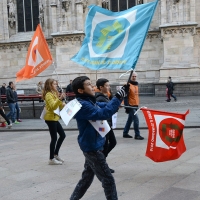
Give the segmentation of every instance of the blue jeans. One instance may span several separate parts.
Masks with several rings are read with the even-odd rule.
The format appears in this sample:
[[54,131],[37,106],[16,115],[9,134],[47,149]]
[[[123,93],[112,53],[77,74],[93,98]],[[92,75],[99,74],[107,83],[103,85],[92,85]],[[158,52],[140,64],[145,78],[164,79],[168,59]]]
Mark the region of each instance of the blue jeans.
[[20,111],[18,103],[16,102],[15,110],[15,114],[17,121],[19,118],[19,113]]
[[10,119],[11,118],[13,124],[15,121],[15,103],[8,103],[8,104],[10,111],[7,115],[7,118]]
[[135,116],[134,113],[138,110],[136,109],[130,109],[129,116],[128,114],[128,119],[125,126],[123,133],[123,135],[127,135],[129,131],[130,127],[133,121],[133,127],[135,132],[135,136],[139,136],[140,135],[139,126],[139,119],[137,113]]

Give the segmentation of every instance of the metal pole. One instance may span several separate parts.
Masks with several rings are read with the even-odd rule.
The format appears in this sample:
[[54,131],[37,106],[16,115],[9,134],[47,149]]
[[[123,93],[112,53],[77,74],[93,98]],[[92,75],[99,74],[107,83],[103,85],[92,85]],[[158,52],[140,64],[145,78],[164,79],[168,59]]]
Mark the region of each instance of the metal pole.
[[132,74],[133,74],[133,70],[131,70],[127,84],[130,82]]
[[[58,80],[59,80],[58,74],[56,70],[55,62],[53,62],[54,69],[57,76],[57,80],[58,84],[60,84],[60,88],[62,89],[62,93],[63,91],[62,87]],[[64,101],[65,99],[65,103],[67,103],[67,99],[65,97]]]

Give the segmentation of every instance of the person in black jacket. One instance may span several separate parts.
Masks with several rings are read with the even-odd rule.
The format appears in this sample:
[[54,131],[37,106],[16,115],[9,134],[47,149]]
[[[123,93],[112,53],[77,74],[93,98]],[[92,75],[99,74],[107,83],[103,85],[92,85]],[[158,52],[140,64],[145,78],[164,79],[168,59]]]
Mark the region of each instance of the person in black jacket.
[[14,122],[15,124],[15,98],[13,90],[13,82],[9,82],[9,85],[6,90],[6,100],[9,107],[10,111],[7,115],[8,119],[11,118],[13,124]]
[[2,95],[6,95],[6,83],[3,83],[2,87],[0,89],[0,94]]
[[170,96],[172,96],[176,102],[177,100],[177,99],[175,95],[173,93],[174,87],[174,83],[172,81],[171,77],[169,77],[166,85],[167,87],[167,91],[168,99],[165,101],[170,102],[171,101]]
[[66,93],[70,93],[73,92],[72,85],[73,80],[70,80],[70,84],[68,85],[67,85],[66,89]]
[[[109,100],[109,97],[107,95],[110,90],[109,80],[102,78],[97,80],[96,85],[100,92],[97,92],[95,93],[96,101],[101,102],[109,102],[111,98]],[[103,152],[105,156],[106,157],[107,157],[111,150],[115,147],[117,143],[112,127],[112,118],[108,119],[107,120],[108,124],[110,125],[111,129],[106,135],[106,139]],[[112,169],[110,169],[111,173],[114,173],[114,170]]]
[[[4,118],[8,125],[8,128],[11,128],[12,126],[12,125],[9,120],[5,114],[3,109],[3,105],[1,99],[1,94],[0,96],[0,115]],[[3,122],[0,127],[5,127],[3,124]]]
[[[3,83],[2,87],[0,89],[0,95],[6,95],[6,83]],[[6,102],[2,100],[2,103],[4,103]]]

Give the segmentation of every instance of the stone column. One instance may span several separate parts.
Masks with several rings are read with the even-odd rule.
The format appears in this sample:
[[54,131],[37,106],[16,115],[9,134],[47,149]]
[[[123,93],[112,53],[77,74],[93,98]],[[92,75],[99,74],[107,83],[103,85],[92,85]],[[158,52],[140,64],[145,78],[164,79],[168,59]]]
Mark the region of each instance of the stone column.
[[4,1],[0,1],[1,10],[0,11],[0,16],[1,14],[0,21],[0,39],[3,40],[9,39],[9,34],[8,19],[7,4],[7,0],[2,0]]
[[52,23],[52,31],[53,33],[57,32],[57,4],[56,3],[52,3],[51,5],[50,3],[51,9],[51,13],[52,21],[51,19]]
[[167,18],[166,9],[166,1],[164,0],[165,1],[161,1],[161,24],[165,24],[166,22],[166,16]]
[[77,25],[76,30],[81,31],[83,31],[84,27],[83,29],[83,3],[81,1],[77,1],[79,2],[76,2],[76,16],[77,24],[76,22]]
[[195,4],[195,0],[190,0],[190,21],[196,21],[196,13]]

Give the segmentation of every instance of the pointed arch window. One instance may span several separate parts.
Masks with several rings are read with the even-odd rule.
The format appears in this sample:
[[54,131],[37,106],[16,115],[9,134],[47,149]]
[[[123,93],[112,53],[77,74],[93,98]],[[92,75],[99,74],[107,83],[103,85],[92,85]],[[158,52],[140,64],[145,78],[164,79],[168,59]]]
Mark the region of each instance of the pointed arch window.
[[39,4],[38,0],[17,0],[17,10],[18,28],[18,32],[23,32],[34,31],[39,23]]

